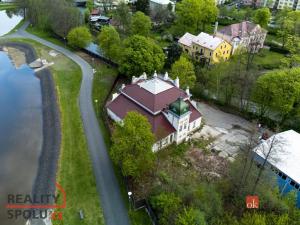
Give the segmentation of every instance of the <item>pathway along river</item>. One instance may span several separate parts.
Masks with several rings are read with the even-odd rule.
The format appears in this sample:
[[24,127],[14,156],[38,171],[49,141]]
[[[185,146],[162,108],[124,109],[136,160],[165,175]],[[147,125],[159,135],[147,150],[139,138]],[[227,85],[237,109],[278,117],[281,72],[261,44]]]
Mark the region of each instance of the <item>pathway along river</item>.
[[[41,153],[43,137],[42,106],[42,101],[40,79],[34,75],[34,71],[24,64],[17,69],[7,54],[0,49],[0,203],[1,207],[0,212],[0,225],[24,225],[26,220],[20,219],[14,220],[8,219],[8,213],[4,206],[7,204],[7,198],[8,194],[30,194],[32,190],[37,174],[39,158]],[[0,11],[0,36],[8,32],[12,29],[21,21],[22,17],[14,14],[10,11],[6,13],[6,11]]]

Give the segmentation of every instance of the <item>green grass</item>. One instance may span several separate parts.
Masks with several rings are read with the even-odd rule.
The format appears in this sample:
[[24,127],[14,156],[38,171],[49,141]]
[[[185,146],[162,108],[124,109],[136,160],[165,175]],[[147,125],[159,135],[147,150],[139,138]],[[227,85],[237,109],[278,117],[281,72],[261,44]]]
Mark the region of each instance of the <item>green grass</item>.
[[73,50],[68,46],[66,44],[63,40],[60,40],[54,37],[52,33],[49,31],[42,30],[36,27],[29,25],[26,30],[29,33],[33,34],[50,42],[59,46],[66,48],[70,50]]
[[[94,224],[103,225],[104,221],[102,210],[100,207],[99,198],[96,188],[95,178],[92,171],[91,164],[79,110],[78,99],[79,92],[81,81],[81,72],[79,66],[61,54],[54,58],[48,54],[50,49],[33,41],[18,39],[18,41],[31,44],[36,50],[38,57],[42,57],[55,64],[50,68],[54,78],[56,86],[61,115],[62,136],[61,151],[57,176],[57,181],[65,189],[67,196],[67,201],[66,208],[61,210],[63,213],[63,221],[55,221],[55,224],[62,224],[71,225],[83,224],[87,225]],[[78,211],[82,209],[85,217],[84,220],[80,220]]]
[[[93,87],[93,99],[98,101],[97,105],[93,100],[95,110],[98,114],[97,118],[102,132],[104,136],[105,142],[108,148],[110,148],[111,144],[109,131],[107,129],[102,119],[101,115],[104,111],[99,111],[104,109],[105,99],[109,92],[117,76],[117,69],[112,68],[107,66],[108,65],[103,64],[97,60],[94,65],[97,71],[94,78]],[[137,211],[129,210],[129,216],[133,225],[151,225],[151,222],[145,210],[139,210]],[[127,207],[129,208],[127,192],[124,184],[122,176],[118,168],[114,164],[114,169],[121,189],[121,193]]]
[[0,3],[0,10],[2,10],[13,9],[17,7],[17,5],[13,3]]
[[270,51],[266,49],[262,49],[254,58],[254,63],[261,69],[267,69],[267,70],[271,69],[275,69],[279,68],[281,64],[281,60],[286,57],[284,55],[276,52]]

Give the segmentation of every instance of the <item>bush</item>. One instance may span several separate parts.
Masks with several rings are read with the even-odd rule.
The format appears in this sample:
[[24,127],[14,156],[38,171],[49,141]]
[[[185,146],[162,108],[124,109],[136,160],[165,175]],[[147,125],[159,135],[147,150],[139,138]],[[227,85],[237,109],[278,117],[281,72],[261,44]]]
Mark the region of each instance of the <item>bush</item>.
[[92,37],[88,29],[89,28],[83,27],[75,27],[77,28],[73,28],[69,33],[67,37],[68,43],[71,46],[77,48],[83,48],[87,46],[92,40]]

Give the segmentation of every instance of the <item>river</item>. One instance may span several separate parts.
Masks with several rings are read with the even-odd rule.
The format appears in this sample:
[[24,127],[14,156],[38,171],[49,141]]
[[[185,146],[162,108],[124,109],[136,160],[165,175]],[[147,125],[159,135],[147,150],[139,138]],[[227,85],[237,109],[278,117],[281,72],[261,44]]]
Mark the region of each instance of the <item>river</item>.
[[0,10],[0,36],[2,36],[7,33],[11,31],[23,18],[23,17],[19,11],[13,10]]
[[31,194],[38,167],[39,157],[41,152],[43,136],[42,121],[42,105],[40,81],[34,74],[34,71],[26,65],[22,65],[20,68],[16,69],[12,62],[6,53],[0,51],[0,194],[0,203],[1,207],[0,214],[0,225],[14,225],[25,224],[23,219],[14,220],[8,219],[8,212],[4,207],[8,200],[7,199],[9,194]]

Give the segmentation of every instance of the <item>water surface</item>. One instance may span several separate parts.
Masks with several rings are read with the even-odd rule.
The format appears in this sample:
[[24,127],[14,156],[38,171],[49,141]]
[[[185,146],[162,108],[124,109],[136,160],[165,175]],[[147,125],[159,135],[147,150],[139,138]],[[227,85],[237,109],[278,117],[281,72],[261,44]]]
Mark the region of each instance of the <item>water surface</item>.
[[23,17],[20,13],[10,10],[0,10],[0,36],[1,36],[11,31],[23,18]]
[[7,195],[20,193],[23,194],[31,194],[33,184],[37,173],[38,163],[38,159],[41,151],[42,143],[42,108],[41,95],[40,80],[34,75],[34,71],[25,65],[21,66],[18,70],[14,66],[6,53],[0,51],[0,194],[0,203],[1,207],[0,214],[0,225],[13,224],[24,224],[24,221],[12,221],[7,219],[7,210],[3,207],[7,202]]

